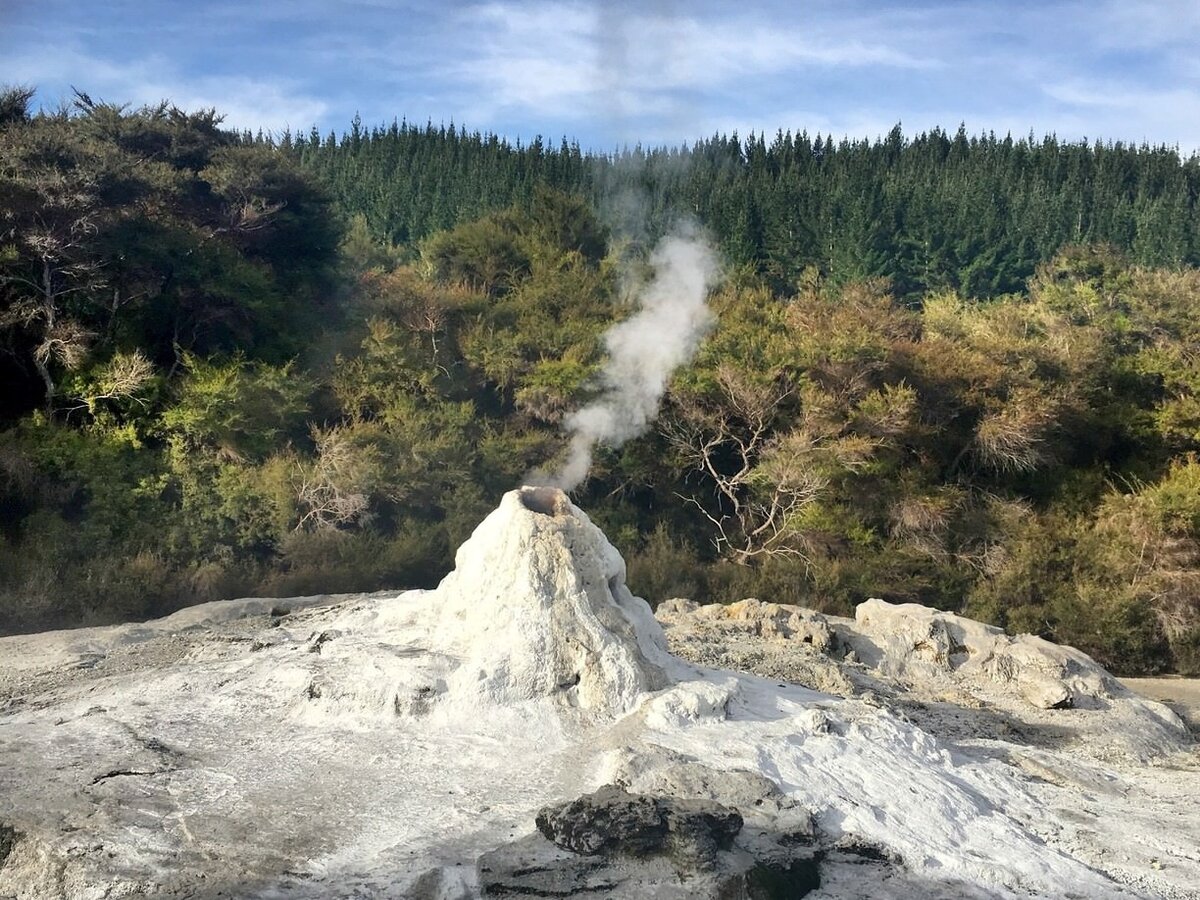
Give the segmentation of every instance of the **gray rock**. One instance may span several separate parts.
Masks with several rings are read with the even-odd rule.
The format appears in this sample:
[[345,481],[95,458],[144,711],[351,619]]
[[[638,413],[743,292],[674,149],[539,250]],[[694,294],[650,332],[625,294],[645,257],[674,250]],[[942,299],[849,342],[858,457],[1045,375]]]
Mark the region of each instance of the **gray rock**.
[[1073,704],[1071,691],[1061,680],[1049,678],[1035,678],[1023,683],[1020,688],[1021,695],[1031,704],[1040,709],[1063,709],[1070,708]]
[[700,604],[689,599],[679,598],[673,598],[660,602],[655,609],[656,617],[665,620],[692,614],[700,608]]
[[1029,634],[1011,635],[996,627],[948,612],[910,603],[892,604],[873,597],[858,605],[852,620],[797,607],[749,599],[726,605],[699,605],[676,599],[658,611],[672,652],[699,665],[740,670],[781,682],[790,681],[821,692],[849,697],[914,716],[909,721],[934,735],[951,739],[1015,739],[1020,745],[1056,745],[1070,740],[1087,755],[1102,759],[1117,755],[1141,762],[1188,749],[1194,741],[1185,724],[1170,708],[1134,695],[1085,653]]
[[[509,896],[568,897],[581,898],[619,896],[630,877],[629,867],[620,864],[614,865],[602,856],[581,856],[563,851],[546,843],[539,835],[533,835],[483,855],[478,863],[479,887],[484,897]],[[665,881],[673,874],[668,868],[661,874]]]
[[757,863],[743,877],[744,886],[742,895],[749,900],[789,900],[803,897],[821,886],[820,857],[815,857],[785,860],[768,860]]
[[[641,900],[652,897],[656,900],[798,900],[821,885],[824,853],[819,849],[785,843],[780,835],[763,834],[755,840],[755,850],[741,846],[742,835],[736,837],[730,850],[718,853],[714,866],[700,867],[660,855],[640,857],[624,855],[580,855],[557,847],[536,832],[485,854],[477,863],[478,887],[483,897],[568,897],[574,900]],[[432,894],[420,900],[443,900],[440,894]]]
[[743,824],[741,813],[708,800],[670,798],[632,794],[615,785],[606,785],[595,792],[565,804],[542,808],[535,820],[538,830],[556,846],[583,855],[621,855],[637,857],[665,855],[702,866],[713,867],[718,851],[728,849]]

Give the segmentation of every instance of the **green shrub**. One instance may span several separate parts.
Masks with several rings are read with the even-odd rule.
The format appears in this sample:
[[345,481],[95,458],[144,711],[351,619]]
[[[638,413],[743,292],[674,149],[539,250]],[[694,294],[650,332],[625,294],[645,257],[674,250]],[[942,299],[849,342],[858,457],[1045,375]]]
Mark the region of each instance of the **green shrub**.
[[703,599],[707,593],[705,568],[699,560],[693,547],[683,541],[673,538],[663,525],[659,524],[646,538],[640,550],[627,557],[627,583],[634,594],[643,598],[653,607],[665,600],[674,598]]

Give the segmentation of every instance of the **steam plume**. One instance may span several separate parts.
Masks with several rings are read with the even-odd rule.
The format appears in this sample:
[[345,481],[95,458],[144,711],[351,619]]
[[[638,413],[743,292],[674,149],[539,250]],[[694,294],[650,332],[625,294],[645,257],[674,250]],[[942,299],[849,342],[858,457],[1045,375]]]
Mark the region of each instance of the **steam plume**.
[[655,417],[672,371],[689,360],[714,319],[706,304],[707,293],[718,277],[719,267],[715,253],[695,228],[685,228],[660,240],[650,258],[654,276],[639,291],[637,312],[614,326],[603,336],[609,359],[600,377],[601,396],[566,419],[566,427],[572,436],[567,460],[557,474],[540,479],[569,491],[586,479],[595,445],[601,443],[616,446],[642,433]]

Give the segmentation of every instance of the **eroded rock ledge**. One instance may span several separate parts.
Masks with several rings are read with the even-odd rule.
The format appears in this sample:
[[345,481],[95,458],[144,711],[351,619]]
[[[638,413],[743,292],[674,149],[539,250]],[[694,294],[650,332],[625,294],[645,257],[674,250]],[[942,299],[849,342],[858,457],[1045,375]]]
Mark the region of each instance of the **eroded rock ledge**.
[[858,605],[853,619],[825,615],[800,607],[747,599],[733,604],[704,606],[676,598],[660,604],[655,615],[664,626],[672,652],[698,664],[730,668],[806,685],[816,690],[893,706],[936,733],[951,737],[1011,737],[1023,728],[1032,744],[1066,725],[1092,756],[1128,755],[1143,762],[1191,746],[1189,730],[1169,708],[1133,693],[1083,652],[1030,635],[1011,636],[994,627],[957,615],[914,604],[891,604],[875,598]]

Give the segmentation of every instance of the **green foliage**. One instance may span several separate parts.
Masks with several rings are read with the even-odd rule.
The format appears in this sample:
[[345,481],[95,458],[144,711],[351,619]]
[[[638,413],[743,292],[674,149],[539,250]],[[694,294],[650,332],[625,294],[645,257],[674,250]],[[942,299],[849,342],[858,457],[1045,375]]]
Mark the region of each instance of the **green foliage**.
[[[0,373],[13,388],[0,399],[0,632],[159,615],[184,604],[248,593],[281,595],[436,584],[455,550],[501,495],[563,451],[562,420],[594,391],[607,326],[625,316],[653,240],[682,210],[700,218],[723,242],[729,276],[710,301],[718,323],[690,365],[675,375],[654,428],[618,449],[602,447],[577,498],[626,555],[631,588],[654,603],[675,595],[720,602],[753,596],[846,614],[870,595],[957,610],[1078,646],[1122,672],[1200,668],[1200,286],[1195,239],[1196,168],[1168,150],[928,135],[870,143],[781,135],[774,141],[713,138],[690,149],[587,158],[576,148],[518,147],[449,129],[393,128],[336,140],[286,135],[280,146],[222,131],[217,114],[156,107],[132,111],[80,97],[74,112],[30,117],[20,90],[0,98]],[[597,207],[624,237],[611,244]]]
[[631,590],[655,607],[662,601],[674,598],[705,599],[708,595],[706,569],[695,549],[686,542],[673,538],[661,522],[646,538],[640,550],[627,556],[627,582]]
[[1173,643],[1173,660],[1176,671],[1180,674],[1194,677],[1200,675],[1200,628],[1192,628]]
[[285,597],[338,592],[379,590],[401,585],[408,587],[433,587],[445,566],[447,549],[444,534],[421,523],[408,523],[395,529],[394,534],[388,537],[371,533],[354,535],[339,531],[298,532],[290,536],[282,546],[277,561],[259,587],[262,595]]
[[59,383],[135,350],[151,364],[177,368],[183,354],[244,353],[279,363],[295,354],[316,322],[330,314],[324,302],[340,236],[322,190],[281,150],[223,131],[214,112],[187,113],[166,104],[131,110],[78,95],[75,110],[32,117],[20,112],[22,92],[3,94],[14,111],[0,114],[0,339],[6,345],[0,373],[11,387],[0,414],[10,417],[40,405],[53,411],[72,404]]
[[35,93],[35,89],[25,86],[5,86],[0,88],[0,127],[26,121],[29,117],[29,104]]
[[501,214],[489,218],[465,223],[449,231],[433,235],[424,243],[422,255],[436,278],[444,282],[463,283],[474,289],[493,295],[505,293],[513,283],[528,273],[531,262],[527,256],[515,223],[510,215]]
[[186,372],[175,403],[162,414],[162,427],[166,434],[179,439],[188,450],[210,450],[230,458],[263,458],[273,449],[285,444],[290,438],[302,433],[308,398],[313,389],[311,382],[296,372],[293,364],[273,366],[236,357],[230,362],[208,362],[189,356],[183,361]]
[[1200,537],[1200,464],[1193,458],[1173,465],[1161,481],[1141,491],[1138,496],[1140,511],[1146,521],[1167,535],[1175,537]]
[[581,196],[567,194],[539,184],[535,189],[528,217],[529,223],[527,230],[533,248],[542,248],[552,254],[577,254],[590,265],[598,265],[608,253],[609,230],[601,224],[590,204]]
[[351,216],[344,235],[339,245],[339,255],[352,273],[361,274],[376,270],[390,270],[403,261],[407,255],[403,249],[391,243],[379,241],[371,231],[365,215],[360,212]]

